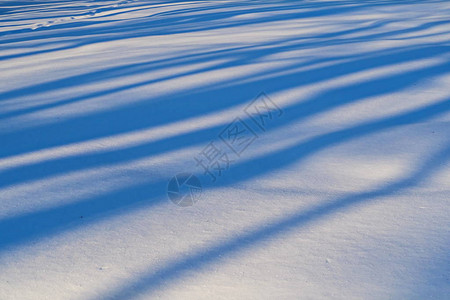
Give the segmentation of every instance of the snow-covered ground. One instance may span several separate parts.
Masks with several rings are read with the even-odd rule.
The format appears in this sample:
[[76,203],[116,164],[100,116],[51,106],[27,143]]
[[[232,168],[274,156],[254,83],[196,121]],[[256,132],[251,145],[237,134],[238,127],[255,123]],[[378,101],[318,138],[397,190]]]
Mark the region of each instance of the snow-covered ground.
[[[449,299],[450,283],[450,0],[317,0],[111,1],[24,0],[0,1],[0,299],[430,299]],[[194,206],[177,206],[168,199],[168,181],[179,173],[193,173],[203,186],[194,196]],[[207,175],[195,159],[205,153],[214,154],[214,146],[229,159],[227,169]],[[229,141],[231,128],[246,128],[247,137]],[[251,109],[264,109],[261,100],[273,108],[261,115],[245,113]],[[238,155],[227,148],[227,141],[242,148]]]

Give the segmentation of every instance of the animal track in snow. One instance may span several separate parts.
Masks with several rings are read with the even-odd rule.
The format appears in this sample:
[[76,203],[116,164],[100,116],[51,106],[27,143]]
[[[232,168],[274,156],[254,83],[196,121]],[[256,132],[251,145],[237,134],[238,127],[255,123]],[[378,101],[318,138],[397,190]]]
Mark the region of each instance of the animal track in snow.
[[30,26],[31,30],[35,30],[39,28],[45,27],[49,27],[57,24],[64,23],[69,21],[81,19],[85,19],[96,15],[96,14],[110,10],[124,5],[130,3],[138,1],[136,0],[126,0],[122,1],[119,1],[119,2],[115,4],[109,5],[95,9],[90,10],[86,13],[78,16],[72,16],[60,18],[41,23],[36,23]]

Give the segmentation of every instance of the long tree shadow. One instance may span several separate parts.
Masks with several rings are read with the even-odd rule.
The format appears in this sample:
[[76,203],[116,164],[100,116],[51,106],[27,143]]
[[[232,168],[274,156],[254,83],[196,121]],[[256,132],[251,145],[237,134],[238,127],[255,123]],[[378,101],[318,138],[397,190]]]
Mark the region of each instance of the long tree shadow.
[[[134,106],[130,106],[126,109],[122,107],[118,112],[114,111],[70,120],[66,122],[59,122],[45,126],[37,126],[29,130],[17,131],[0,137],[8,144],[16,143],[24,149],[13,147],[14,154],[36,150],[101,137],[164,124],[167,120],[166,116],[170,110],[171,120],[175,121],[226,108],[228,106],[239,104],[244,95],[232,97],[237,100],[219,101],[220,105],[214,103],[214,108],[206,104],[215,92],[222,94],[219,89],[211,89],[206,93],[198,93],[194,90],[185,92],[183,97],[190,95],[199,99],[192,103],[200,107],[196,115],[191,111],[187,112],[183,109],[173,109],[183,100],[178,97],[167,97],[171,99],[160,99],[156,109],[153,108],[154,103],[150,101],[146,103]],[[409,53],[398,53],[396,57],[384,57],[363,59],[314,71],[313,80],[309,79],[305,80],[299,77],[303,76],[307,79],[312,74],[308,72],[299,72],[280,78],[280,81],[287,79],[290,83],[296,80],[297,86],[331,78],[375,66],[379,67],[384,64],[399,62],[438,55],[447,52],[447,47],[443,45],[431,45],[427,48],[413,50]],[[38,85],[14,91],[10,91],[0,94],[0,98],[9,99],[19,96],[26,96],[37,92],[41,93],[51,90],[78,85],[100,79],[105,80],[129,74],[126,66],[113,69],[109,69],[91,74],[86,74],[57,81]],[[252,51],[238,55],[244,57],[228,63],[167,77],[114,88],[108,91],[100,91],[71,99],[65,100],[64,104],[80,101],[94,97],[102,96],[153,83],[160,81],[217,69],[241,65],[249,62],[249,57],[260,57],[279,51],[288,51],[299,47],[299,43],[269,50]],[[253,93],[257,93],[256,84],[267,86],[273,85],[270,80],[256,81],[252,86],[246,85]],[[112,118],[122,120],[127,125],[113,126],[100,126]],[[234,85],[233,82],[223,83],[237,87],[222,89],[227,95],[234,95],[238,89],[241,90],[241,85]],[[131,72],[142,72],[142,66],[131,65]],[[86,126],[92,128],[87,135],[79,129]],[[140,113],[152,113],[149,117],[137,118]],[[288,86],[284,85],[270,90],[270,92],[281,90]],[[65,131],[64,137],[58,136],[57,132]],[[54,104],[47,104],[42,108],[52,108]],[[47,132],[46,137],[39,136],[39,132]],[[294,64],[291,69],[302,66]],[[33,108],[29,108],[28,112],[34,112]],[[277,71],[285,71],[290,70],[285,68]],[[346,42],[338,40],[337,44]],[[247,99],[252,97],[248,92]],[[347,70],[342,73],[338,70]],[[177,116],[178,111],[182,116]],[[133,71],[136,67],[139,71]],[[8,152],[2,155],[8,156]],[[165,101],[164,105],[159,104]],[[250,89],[254,86],[255,90]]]
[[[264,80],[257,79],[241,84],[231,81],[226,88],[212,88],[206,92],[189,92],[196,96],[200,108],[194,113],[181,107],[174,109],[180,103],[181,98],[162,100],[157,103],[150,103],[108,113],[98,114],[48,126],[40,126],[20,132],[14,132],[2,136],[2,141],[15,145],[14,152],[5,154],[15,154],[94,138],[167,124],[169,115],[171,122],[205,114],[239,104],[242,98],[252,98],[258,91],[259,87],[263,86],[271,92],[279,91],[378,67],[433,57],[448,53],[448,47],[443,44],[432,44],[418,47],[414,49],[401,49],[391,50],[344,62],[314,69],[310,71],[303,71]],[[155,197],[164,195],[165,180],[137,186],[131,186],[122,191],[116,191],[91,199],[87,199],[71,204],[18,217],[2,220],[0,232],[4,233],[2,246],[6,247],[56,234],[75,226],[85,225],[90,222],[96,222],[118,210],[134,209],[143,205],[152,205],[156,202],[146,203],[145,197],[154,189],[159,190]],[[220,130],[220,126],[215,126],[151,143],[116,151],[105,151],[99,154],[85,154],[18,167],[2,172],[2,186],[30,181],[68,172],[101,166],[110,163],[123,162],[205,143]],[[328,90],[304,102],[285,107],[287,115],[270,130],[291,124],[320,113],[373,96],[399,91],[425,78],[429,78],[447,73],[450,65],[442,64],[420,68],[414,71],[402,73],[344,87]],[[116,127],[98,125],[112,119],[125,121]],[[92,218],[70,223],[80,215],[86,215],[88,211]],[[64,132],[65,138],[55,140],[53,133]],[[281,159],[299,154],[295,151],[280,155]],[[210,97],[219,95],[218,100],[211,105]],[[82,132],[81,128],[95,128],[87,134]],[[6,228],[16,228],[10,237]],[[30,137],[39,136],[40,140],[26,140]],[[140,114],[150,112],[154,114],[145,117]],[[258,163],[251,167],[255,169],[262,164]],[[47,136],[41,137],[41,132],[45,132]],[[262,170],[254,176],[266,172]],[[445,101],[442,108],[447,108]],[[130,195],[139,195],[134,198]],[[308,148],[319,150],[313,147]]]
[[[388,24],[388,21],[380,21],[370,25],[328,33],[297,38],[294,40],[290,38],[268,42],[256,45],[242,46],[224,49],[184,55],[145,62],[139,62],[122,66],[112,67],[88,73],[84,73],[77,75],[20,88],[10,90],[0,93],[0,98],[4,100],[10,100],[20,97],[35,95],[35,94],[58,90],[73,86],[96,82],[100,82],[124,76],[144,74],[149,71],[155,71],[170,67],[196,64],[203,63],[213,60],[217,60],[226,59],[226,62],[220,63],[211,67],[201,68],[194,71],[185,72],[177,75],[179,77],[208,71],[212,69],[217,69],[242,65],[274,53],[280,53],[286,51],[313,48],[326,45],[332,45],[356,42],[356,38],[330,40],[330,38],[342,36],[349,34],[378,28]],[[177,78],[173,75],[157,79],[160,81]],[[438,26],[441,22],[430,22],[429,27]],[[153,81],[149,82],[141,82],[142,85],[153,83]],[[314,41],[319,39],[328,39],[325,41]],[[136,87],[134,84],[128,88]],[[398,33],[391,32],[393,35]],[[420,31],[421,27],[416,29]],[[391,35],[389,32],[385,35]]]
[[[182,95],[172,95],[137,104],[123,106],[117,109],[41,126],[0,134],[1,143],[15,146],[0,150],[0,157],[6,158],[15,155],[156,127],[187,119],[221,111],[242,104],[243,100],[254,98],[263,86],[269,94],[380,67],[438,57],[448,53],[448,43],[443,42],[413,47],[406,47],[351,57],[336,56],[328,59],[296,64],[276,69],[270,78],[255,77],[243,83],[238,78],[212,86],[188,90]],[[165,199],[166,181],[159,178],[93,197],[87,197],[76,202],[0,220],[0,252],[33,241],[41,240],[122,214],[158,204]],[[279,222],[168,264],[159,270],[152,271],[107,297],[118,298],[154,290],[161,284],[176,279],[186,271],[198,268],[214,261],[221,255],[229,255],[256,244],[264,239],[331,214],[412,186],[435,171],[439,164],[448,161],[449,151],[447,147],[408,177],[378,189],[337,199],[333,203],[320,206]],[[252,5],[225,13],[210,13],[204,9],[188,9],[164,14],[177,25],[169,29],[169,24],[159,21],[141,21],[133,34],[133,21],[117,32],[112,27],[99,30],[92,39],[87,39],[77,30],[73,34],[79,45],[154,34],[169,34],[232,27],[306,17],[326,16],[374,5],[388,5],[393,1],[345,1],[346,6],[335,11],[337,3],[328,3],[329,7],[309,12],[289,12],[295,4],[256,9]],[[304,159],[318,152],[336,145],[403,125],[426,121],[450,112],[450,98],[407,112],[320,135],[284,149],[233,166],[228,177],[223,178],[222,187],[258,177]],[[109,150],[94,154],[81,154],[12,168],[0,173],[2,187],[114,163],[126,162],[206,143],[221,130],[221,125],[206,128],[119,150]],[[387,22],[380,22],[358,28],[317,35],[322,41],[286,40],[280,45],[263,44],[258,47],[242,48],[182,57],[179,65],[207,61],[212,58],[228,58],[232,61],[179,74],[88,94],[63,101],[18,111],[18,115],[80,101],[157,82],[249,63],[254,59],[276,53],[310,47],[360,42],[399,34],[416,32],[448,23],[447,21],[437,21],[406,29],[368,35],[364,37],[341,39],[344,35],[362,32],[383,26]],[[324,112],[372,97],[400,91],[421,80],[439,76],[450,72],[450,62],[442,63],[327,90],[302,102],[284,107],[287,115],[269,130],[275,130]],[[169,66],[169,61],[151,62],[143,65],[135,64],[113,68],[1,93],[1,99],[28,96],[83,84],[93,81],[103,81],[133,74],[142,74],[155,69],[155,65],[162,69]],[[267,12],[286,9],[282,14],[251,21],[235,21],[201,27],[200,24],[223,20],[250,12]],[[192,99],[188,105],[196,106],[195,110],[186,110],[183,100],[186,96]],[[199,13],[192,19],[186,20],[179,12]],[[39,40],[59,35],[50,32],[35,38]],[[313,66],[313,70],[297,71],[300,67]],[[214,8],[221,9],[230,4],[219,3]],[[13,37],[4,43],[13,43],[21,39]],[[323,68],[320,63],[338,61]],[[107,33],[118,33],[112,37],[100,37]],[[16,57],[30,55],[34,52],[20,54]],[[403,3],[415,3],[419,1],[407,1]]]
[[[374,56],[369,56],[311,70],[296,72],[271,78],[253,79],[248,82],[239,83],[239,79],[224,83],[216,89],[212,87],[205,91],[192,90],[184,92],[182,96],[173,96],[163,97],[156,103],[151,101],[119,107],[118,109],[75,118],[46,125],[39,125],[21,130],[1,134],[0,138],[6,144],[16,146],[1,149],[0,157],[4,157],[82,141],[154,127],[207,114],[241,104],[243,99],[252,99],[263,85],[268,93],[272,93],[293,87],[298,87],[377,67],[388,66],[394,64],[432,57],[448,53],[450,48],[444,44],[433,44],[410,49],[402,49],[398,51],[387,51]],[[435,76],[446,73],[448,69],[446,63],[439,66],[428,67],[411,74],[395,75],[384,82],[386,86],[376,87],[372,86],[371,90],[377,94],[399,90],[419,81],[423,78]],[[335,102],[332,106],[350,103],[355,96],[350,95],[351,99],[341,99],[322,97],[298,105],[288,108],[303,115],[305,107],[311,110],[310,106],[316,106],[317,111],[322,112],[326,110],[330,100]],[[186,110],[183,100],[189,98],[189,105],[194,109]],[[367,94],[367,92],[355,86],[355,94]],[[88,127],[89,131],[81,130]],[[212,103],[212,98],[217,100]]]
[[[323,46],[340,45],[391,37],[404,34],[423,31],[438,26],[450,23],[450,21],[445,20],[441,21],[433,21],[410,28],[366,35],[361,37],[339,38],[338,37],[356,33],[380,28],[394,21],[378,21],[368,25],[350,29],[316,35],[300,37],[293,40],[291,39],[279,40],[262,44],[255,46],[247,46],[222,50],[193,54],[148,62],[141,62],[129,65],[109,68],[98,71],[78,75],[21,88],[15,89],[0,93],[0,99],[9,100],[19,97],[29,96],[38,93],[44,93],[49,91],[60,90],[71,86],[103,81],[121,76],[143,74],[149,71],[155,71],[162,68],[189,64],[202,63],[215,59],[227,59],[227,62],[197,70],[166,77],[151,81],[146,81],[117,89],[112,89],[111,93],[174,78],[208,71],[215,69],[231,67],[248,63],[264,57],[274,53],[280,53],[285,51],[316,48]],[[77,98],[73,100],[62,101],[63,104],[70,103],[81,100]],[[43,105],[44,108],[55,107],[51,105]],[[85,99],[90,96],[86,96],[80,99]],[[336,38],[331,41],[330,38]],[[32,109],[25,111],[30,112]]]
[[[100,221],[118,214],[123,214],[127,212],[158,204],[164,199],[166,182],[157,180],[129,187],[93,198],[89,198],[66,205],[0,220],[0,251],[28,242],[50,237],[56,234]],[[425,121],[449,112],[450,108],[450,98],[437,103],[423,107],[391,117],[369,122],[317,136],[293,146],[233,166],[231,176],[226,177],[221,185],[226,186],[254,178],[301,160],[317,152],[338,144],[400,126]],[[85,216],[81,220],[79,216]]]
[[[1,180],[0,187],[49,177],[59,174],[86,169],[112,163],[118,163],[159,154],[205,143],[216,135],[221,129],[222,124],[202,129],[196,130],[151,142],[116,150],[108,150],[97,153],[89,153],[37,162],[11,168],[0,172]],[[412,85],[417,82],[447,73],[450,69],[450,63],[443,63],[376,79],[327,90],[305,101],[285,107],[287,115],[273,126],[271,130],[297,122],[321,113],[371,97],[399,91]],[[86,127],[102,129],[107,132],[102,132],[100,136],[111,134],[110,130],[116,130],[110,126],[101,128],[97,124],[105,123],[106,120],[117,119],[119,114],[138,119],[139,126],[124,120],[128,127],[122,124],[116,126],[125,133],[134,129],[166,124],[168,114],[172,121],[194,116],[191,111],[179,111],[181,115],[175,115],[173,107],[163,101],[153,105],[158,107],[151,109],[156,113],[146,118],[136,118],[138,110],[145,112],[151,111],[149,106],[144,107],[139,106],[130,111],[123,109],[119,112],[108,113],[104,116],[96,114],[86,119],[81,119],[78,124],[73,121],[67,122],[67,126],[70,130],[64,128],[62,124],[33,128],[20,134],[16,132],[9,134],[13,139],[21,141],[21,147],[29,145],[36,146],[36,142],[32,140],[27,143],[26,137],[33,136],[38,132],[46,132],[48,142],[55,142],[53,131],[65,133],[67,140],[55,140],[61,144],[73,142],[76,137],[72,132],[79,132]],[[356,72],[362,68],[387,65],[394,63],[399,63],[410,60],[430,57],[447,52],[446,47],[426,47],[414,50],[395,52],[395,55],[390,54],[352,61],[313,71],[299,72],[278,78],[276,84],[272,83],[273,79],[257,80],[253,83],[239,84],[225,90],[237,90],[256,90],[256,86],[264,86],[272,92],[338,76],[344,73]],[[218,103],[212,108],[208,107],[196,114],[209,113],[220,108],[224,108],[230,103]],[[212,95],[221,94],[220,90],[214,90],[196,98],[207,99]],[[7,135],[3,135],[2,140],[9,141]],[[95,134],[95,130],[90,130],[89,134]],[[164,107],[162,111],[157,111],[159,107]],[[14,151],[20,153],[16,146]],[[41,148],[51,146],[47,144]],[[47,140],[42,138],[41,143]],[[155,118],[160,115],[160,119]],[[87,139],[84,137],[79,140]]]
[[[328,1],[317,3],[290,0],[288,1],[279,1],[275,4],[267,1],[264,7],[254,1],[237,2],[227,3],[220,2],[197,8],[191,16],[192,8],[176,10],[171,14],[166,12],[151,18],[133,20],[126,22],[120,20],[115,22],[109,22],[110,26],[100,27],[89,30],[83,27],[78,30],[63,30],[59,32],[55,30],[59,25],[63,29],[76,29],[77,23],[56,25],[51,27],[38,29],[37,33],[43,30],[42,34],[36,34],[26,37],[27,41],[55,39],[67,39],[71,35],[70,44],[54,48],[1,56],[0,60],[3,60],[76,48],[86,45],[139,37],[146,37],[154,35],[162,35],[186,33],[192,33],[200,31],[229,28],[236,27],[305,18],[313,18],[348,13],[371,7],[393,5],[392,0],[380,1],[341,1],[337,3],[333,1]],[[264,13],[266,12],[276,12],[276,14],[265,16],[264,14],[256,19],[240,19],[235,17],[253,13]],[[23,42],[24,36],[16,38],[4,38],[0,43],[5,45]],[[408,5],[421,2],[416,0],[406,0],[396,5]],[[57,42],[46,41],[47,46]],[[139,6],[146,5],[139,2]]]
[[[157,270],[150,270],[144,275],[132,280],[121,287],[105,295],[102,299],[131,299],[144,293],[148,297],[159,288],[186,275],[189,271],[198,270],[210,264],[223,259],[247,248],[254,247],[259,243],[292,230],[298,230],[310,223],[344,210],[350,209],[361,204],[374,201],[412,187],[431,176],[450,160],[450,144],[447,144],[443,149],[433,154],[409,176],[370,191],[348,195],[334,200],[330,203],[319,205],[308,210],[302,210],[289,217],[268,225],[263,224],[256,229],[233,238],[212,247],[189,254],[184,254],[182,258],[176,259]],[[409,119],[402,116],[398,119]],[[395,121],[392,120],[385,125]]]
[[[85,73],[39,84],[7,91],[0,94],[0,98],[7,100],[44,93],[50,91],[61,90],[76,85],[90,84],[124,76],[143,74],[149,71],[155,71],[163,68],[209,62],[207,61],[225,59],[226,61],[207,67],[146,81],[136,83],[89,94],[74,98],[50,103],[0,115],[0,117],[9,117],[31,112],[41,109],[47,109],[99,96],[111,94],[141,86],[181,77],[219,69],[232,67],[250,63],[275,53],[280,53],[295,50],[315,48],[325,46],[362,42],[374,39],[386,38],[408,33],[417,32],[450,23],[450,21],[433,21],[411,28],[368,35],[362,37],[338,38],[338,37],[383,27],[393,21],[380,21],[365,26],[317,35],[291,39],[279,40],[254,46],[248,46],[188,55],[167,59],[158,60],[149,62],[144,62],[109,68],[89,73]],[[322,59],[313,63],[325,62]],[[300,67],[294,64],[290,68]],[[335,57],[327,60],[339,59]]]

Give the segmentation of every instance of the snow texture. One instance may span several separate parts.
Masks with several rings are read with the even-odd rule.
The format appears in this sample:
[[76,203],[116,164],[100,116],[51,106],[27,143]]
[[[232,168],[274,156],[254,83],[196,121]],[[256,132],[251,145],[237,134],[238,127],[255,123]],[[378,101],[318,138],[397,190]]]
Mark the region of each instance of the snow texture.
[[[0,2],[0,299],[444,299],[450,297],[450,0],[319,0],[111,1],[22,0]],[[209,166],[209,174],[196,159],[205,153],[214,154],[219,150],[223,171]],[[230,141],[230,129],[246,128],[246,137]]]

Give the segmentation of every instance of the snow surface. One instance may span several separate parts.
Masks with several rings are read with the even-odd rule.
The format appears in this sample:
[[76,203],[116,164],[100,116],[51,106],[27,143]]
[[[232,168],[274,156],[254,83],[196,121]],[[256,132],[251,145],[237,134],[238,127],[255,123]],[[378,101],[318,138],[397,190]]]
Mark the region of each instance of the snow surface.
[[[0,1],[0,299],[412,299],[450,299],[450,1],[337,0],[111,1],[24,0]],[[212,142],[219,146],[221,133],[236,117],[250,126],[258,137],[214,182],[193,159]],[[168,180],[182,172],[195,173],[204,187],[199,201],[190,207],[179,207],[167,199]],[[282,110],[261,130],[243,111],[262,91]]]

